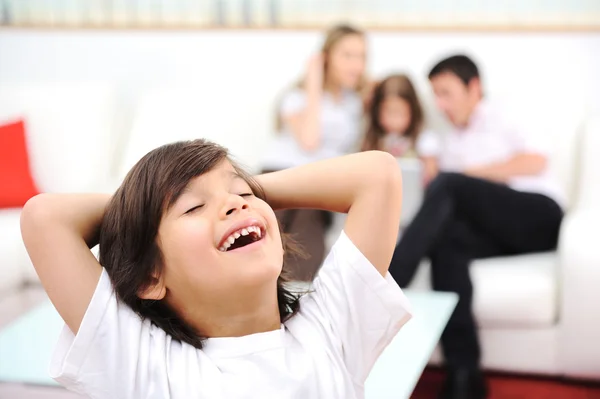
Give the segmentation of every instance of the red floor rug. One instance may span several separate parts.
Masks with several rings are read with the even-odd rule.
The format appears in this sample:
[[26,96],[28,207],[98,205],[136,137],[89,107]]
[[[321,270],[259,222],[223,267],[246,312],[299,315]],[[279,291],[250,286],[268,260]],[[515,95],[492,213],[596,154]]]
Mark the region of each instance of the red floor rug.
[[[490,373],[487,378],[490,389],[490,399],[600,399],[600,383],[583,383],[575,381],[564,381],[560,380]],[[415,390],[412,399],[434,399],[441,389],[445,375],[443,371],[436,369],[426,369]]]

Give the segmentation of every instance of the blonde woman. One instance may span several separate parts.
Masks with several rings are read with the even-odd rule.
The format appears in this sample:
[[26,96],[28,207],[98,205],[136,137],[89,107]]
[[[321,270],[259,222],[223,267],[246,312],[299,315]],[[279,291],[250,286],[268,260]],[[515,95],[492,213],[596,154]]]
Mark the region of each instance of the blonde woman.
[[[359,91],[364,78],[366,58],[366,42],[363,32],[353,27],[344,25],[332,28],[327,34],[320,52],[309,60],[305,77],[298,85],[285,94],[278,109],[277,120],[277,134],[267,151],[263,164],[263,171],[273,171],[285,169],[347,154],[357,148],[361,133],[362,102]],[[293,233],[297,241],[312,255],[307,259],[292,259],[295,278],[301,280],[311,280],[322,262],[325,251],[325,234],[331,220],[331,214],[317,210],[306,209],[302,210],[293,209],[277,213],[286,233]]]

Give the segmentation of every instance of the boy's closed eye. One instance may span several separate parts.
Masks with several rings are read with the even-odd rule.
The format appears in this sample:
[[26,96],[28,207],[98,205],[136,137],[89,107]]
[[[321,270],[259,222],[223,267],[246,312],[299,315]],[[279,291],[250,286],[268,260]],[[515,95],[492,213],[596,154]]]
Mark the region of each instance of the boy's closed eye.
[[203,204],[199,204],[201,205],[197,205],[187,210],[184,214],[189,214],[198,209],[203,207],[205,205]]
[[[204,207],[204,204],[200,204],[195,206],[194,206],[183,213],[185,214],[189,214],[199,209],[200,208]],[[242,193],[238,194],[239,196],[244,197],[249,197],[254,195],[254,194],[250,192],[251,193]]]

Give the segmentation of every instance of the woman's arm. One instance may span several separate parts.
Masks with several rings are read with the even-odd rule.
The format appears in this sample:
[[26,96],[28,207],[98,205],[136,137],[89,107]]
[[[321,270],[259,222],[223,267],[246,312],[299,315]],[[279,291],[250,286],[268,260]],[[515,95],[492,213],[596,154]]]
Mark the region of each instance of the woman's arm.
[[284,115],[282,118],[284,124],[289,128],[301,147],[305,150],[313,151],[320,147],[321,133],[320,119],[321,113],[321,103],[323,88],[323,56],[319,54],[310,59],[308,70],[305,80],[304,89],[306,93],[306,105],[304,109],[299,112],[289,115]]
[[386,275],[396,242],[401,208],[402,186],[400,169],[395,158],[387,153],[376,151],[369,151],[314,163],[290,169],[258,176],[257,180],[264,189],[269,203],[274,209],[291,208],[311,208],[348,213],[344,230],[352,241],[382,275]]
[[21,214],[21,232],[28,253],[46,291],[57,310],[73,333],[77,333],[81,322],[93,295],[101,273],[101,267],[89,249],[97,243],[99,228],[105,208],[111,196],[103,194],[41,194],[28,201]]

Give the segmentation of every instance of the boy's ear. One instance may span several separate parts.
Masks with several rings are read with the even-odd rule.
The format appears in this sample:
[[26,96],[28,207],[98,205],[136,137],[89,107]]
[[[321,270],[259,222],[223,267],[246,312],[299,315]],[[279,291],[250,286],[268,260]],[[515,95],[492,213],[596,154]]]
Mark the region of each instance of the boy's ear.
[[164,284],[164,279],[160,276],[153,273],[150,283],[146,286],[138,290],[137,296],[142,299],[151,300],[161,300],[165,297],[166,293],[166,287]]

